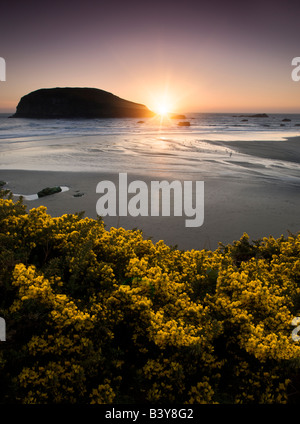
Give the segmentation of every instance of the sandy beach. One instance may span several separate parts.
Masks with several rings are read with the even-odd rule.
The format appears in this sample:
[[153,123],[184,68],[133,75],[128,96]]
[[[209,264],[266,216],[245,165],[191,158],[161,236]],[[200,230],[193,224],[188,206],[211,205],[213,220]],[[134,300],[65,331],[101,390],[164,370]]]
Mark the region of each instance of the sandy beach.
[[[174,174],[168,173],[168,180],[203,180],[205,189],[204,206],[204,222],[202,226],[194,228],[185,227],[185,216],[131,217],[105,217],[104,222],[108,230],[111,226],[129,229],[135,228],[142,229],[145,237],[152,237],[153,241],[163,240],[170,245],[176,245],[181,249],[216,249],[219,242],[230,243],[240,238],[245,231],[253,240],[270,235],[277,237],[299,231],[300,225],[299,213],[300,207],[300,198],[299,194],[300,184],[300,137],[281,141],[259,141],[227,142],[228,147],[234,149],[237,153],[226,157],[226,164],[223,160],[222,172],[218,172],[218,163],[211,167],[211,172],[204,166],[205,172]],[[16,194],[31,195],[48,186],[67,186],[70,190],[32,201],[24,200],[29,209],[44,205],[52,216],[59,216],[66,213],[74,213],[84,211],[86,217],[97,218],[96,205],[100,195],[96,193],[96,186],[101,181],[107,180],[118,184],[119,173],[115,172],[61,172],[14,170],[0,170],[0,179],[7,182],[6,187]],[[128,173],[128,181],[141,180],[150,185],[151,180],[159,180],[166,179],[163,174],[150,175],[149,171],[147,175]],[[260,158],[272,159],[272,169],[268,168],[268,163],[261,163]],[[278,172],[275,176],[274,169]]]
[[229,141],[227,144],[232,148],[237,150],[239,152],[250,155],[265,158],[283,161],[289,161],[294,162],[300,164],[300,137],[292,137],[282,140],[270,140],[258,141],[254,140],[250,142]]

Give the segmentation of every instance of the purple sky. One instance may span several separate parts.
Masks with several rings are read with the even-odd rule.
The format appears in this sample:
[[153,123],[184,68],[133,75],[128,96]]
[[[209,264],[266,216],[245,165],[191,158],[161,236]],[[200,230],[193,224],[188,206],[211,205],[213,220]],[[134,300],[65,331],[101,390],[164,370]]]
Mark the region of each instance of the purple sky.
[[6,60],[6,82],[0,82],[0,111],[13,112],[21,96],[42,87],[73,86],[97,87],[111,92],[123,98],[145,104],[153,110],[164,103],[175,112],[300,112],[300,84],[291,80],[291,60],[300,54],[299,1],[256,1],[176,0],[144,1],[128,0],[42,1],[29,0],[19,3],[9,2],[0,6],[0,56]]

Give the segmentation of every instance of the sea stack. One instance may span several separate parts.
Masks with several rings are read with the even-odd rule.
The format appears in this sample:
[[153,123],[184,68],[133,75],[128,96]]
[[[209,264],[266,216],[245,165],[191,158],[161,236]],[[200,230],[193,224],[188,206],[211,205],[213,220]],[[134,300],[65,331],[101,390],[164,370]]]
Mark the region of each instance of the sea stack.
[[144,118],[156,115],[144,105],[122,99],[106,91],[94,88],[76,88],[66,87],[64,88],[45,88],[34,91],[22,97],[17,105],[16,112],[12,117],[15,118],[35,118],[46,119],[51,118],[55,119],[64,118]]

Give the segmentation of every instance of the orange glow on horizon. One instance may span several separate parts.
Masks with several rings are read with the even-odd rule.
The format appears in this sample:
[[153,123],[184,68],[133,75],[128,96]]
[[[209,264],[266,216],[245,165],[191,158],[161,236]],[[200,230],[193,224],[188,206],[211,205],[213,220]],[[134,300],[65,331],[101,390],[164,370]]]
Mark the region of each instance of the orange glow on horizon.
[[158,105],[155,111],[158,114],[162,116],[165,116],[169,114],[170,112],[170,111],[169,107],[165,104],[161,104],[159,105]]
[[157,114],[162,116],[166,116],[170,113],[173,112],[175,106],[174,103],[169,96],[163,95],[164,96],[159,96],[155,97],[149,106],[151,110],[152,110]]
[[148,95],[145,97],[148,98],[147,105],[149,108],[151,110],[161,117],[163,118],[168,116],[169,114],[174,112],[178,106],[178,100],[176,94],[177,89],[173,90],[170,86],[169,77],[164,83],[159,83],[154,86],[148,88]]

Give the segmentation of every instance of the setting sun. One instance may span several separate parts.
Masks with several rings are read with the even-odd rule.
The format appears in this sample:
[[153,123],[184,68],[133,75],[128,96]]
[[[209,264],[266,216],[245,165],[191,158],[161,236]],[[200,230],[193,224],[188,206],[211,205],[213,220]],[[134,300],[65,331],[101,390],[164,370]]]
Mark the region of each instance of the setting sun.
[[154,90],[156,91],[151,92],[149,102],[148,102],[150,109],[152,109],[156,114],[162,116],[160,117],[165,117],[169,114],[174,112],[174,110],[176,107],[176,103],[174,97],[169,91],[169,88],[167,83],[166,85],[159,90]]
[[162,104],[160,105],[156,108],[156,112],[160,115],[164,116],[168,114],[169,112],[170,114],[170,109],[166,104]]

